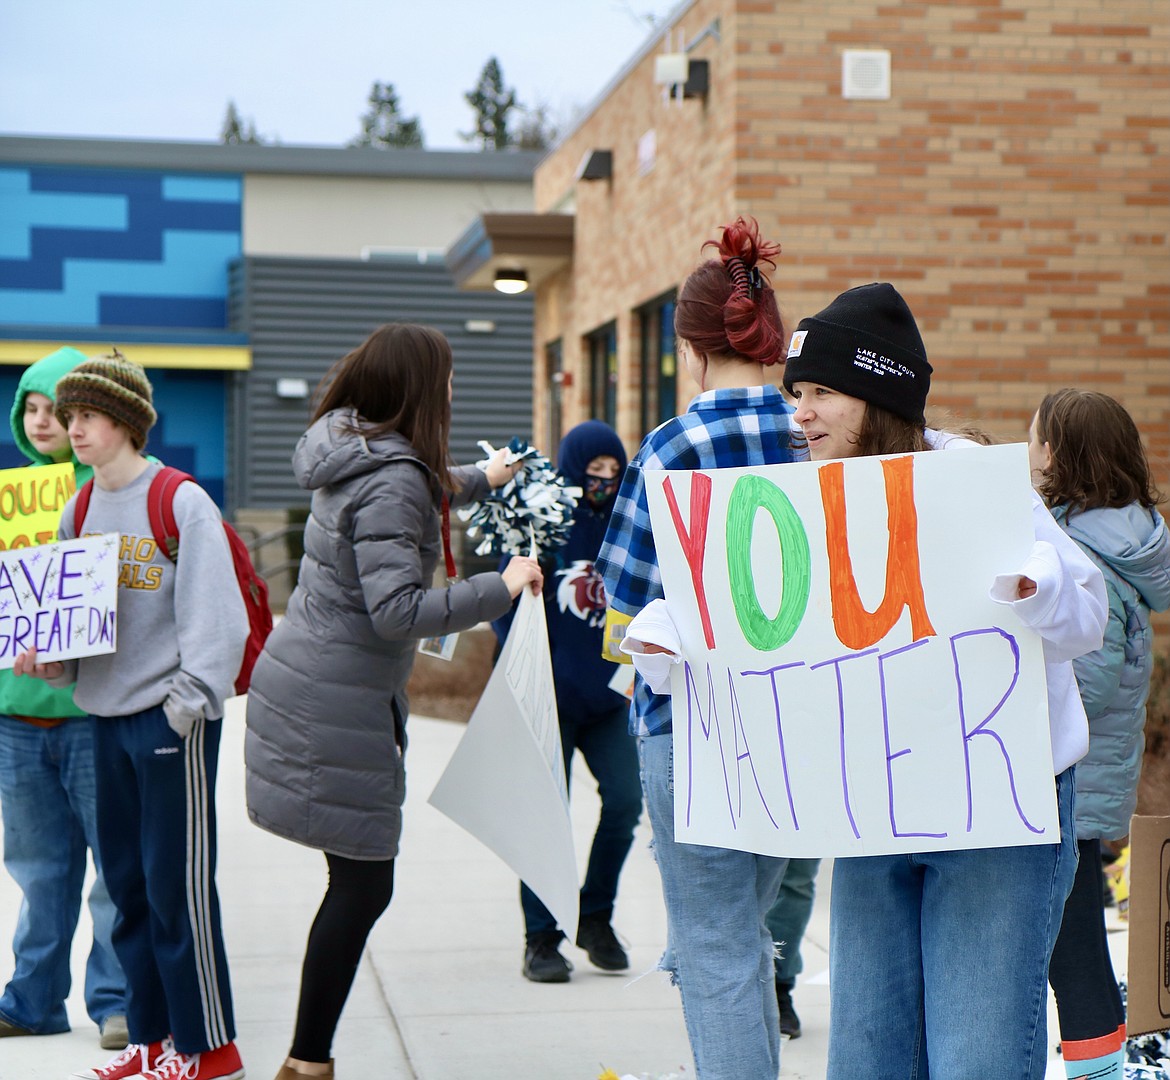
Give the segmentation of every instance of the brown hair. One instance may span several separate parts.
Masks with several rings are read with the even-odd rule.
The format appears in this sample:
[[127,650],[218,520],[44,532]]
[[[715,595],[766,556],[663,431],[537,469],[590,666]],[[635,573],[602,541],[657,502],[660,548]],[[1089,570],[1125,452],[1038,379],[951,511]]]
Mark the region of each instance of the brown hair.
[[335,409],[351,407],[357,415],[357,422],[348,430],[368,438],[397,432],[410,442],[418,459],[432,471],[445,491],[457,489],[450,468],[448,445],[451,418],[448,386],[454,362],[449,342],[439,331],[420,325],[391,323],[377,328],[361,345],[335,363],[318,386],[314,396],[319,400],[312,417],[314,422]]
[[[920,422],[900,416],[867,401],[856,443],[858,457],[930,451],[933,447],[926,441],[924,425]],[[945,432],[985,445],[993,443],[993,438],[984,431],[964,423],[946,423]],[[791,437],[793,446],[799,448],[807,446],[801,434],[795,431]],[[943,430],[943,425],[933,424],[935,430]]]
[[867,402],[857,443],[858,451],[857,456],[885,455],[925,451],[931,449],[925,439],[923,424],[917,420],[910,420]]
[[1107,507],[1121,508],[1135,502],[1151,508],[1163,498],[1152,482],[1148,462],[1138,429],[1128,411],[1115,399],[1101,392],[1066,388],[1047,395],[1040,404],[1035,421],[1035,435],[1042,445],[1047,443],[1052,460],[1037,489],[1048,506],[1068,504],[1070,512]]
[[774,292],[761,267],[764,262],[773,268],[781,246],[764,240],[754,219],[739,217],[733,223],[722,227],[720,241],[707,241],[702,247],[716,247],[720,258],[706,261],[690,274],[680,290],[674,317],[675,333],[704,355],[738,356],[752,362],[770,365],[781,359],[786,335]]

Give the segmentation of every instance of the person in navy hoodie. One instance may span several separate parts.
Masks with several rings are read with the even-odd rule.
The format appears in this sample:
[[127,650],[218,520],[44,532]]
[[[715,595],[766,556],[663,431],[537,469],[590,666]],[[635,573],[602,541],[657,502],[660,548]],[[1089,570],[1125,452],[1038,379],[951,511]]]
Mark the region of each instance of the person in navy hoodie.
[[[636,743],[628,734],[629,700],[608,687],[615,665],[601,657],[606,604],[603,582],[594,567],[628,457],[613,427],[593,419],[572,428],[561,441],[556,464],[569,485],[583,488],[569,537],[559,550],[542,553],[547,622],[566,776],[575,750],[579,749],[598,784],[601,811],[580,896],[577,942],[595,966],[606,971],[626,971],[629,958],[612,929],[611,920],[620,875],[643,806]],[[573,965],[558,951],[564,936],[553,915],[525,884],[520,883],[521,903],[525,921],[526,943],[522,974],[532,982],[568,982]],[[502,643],[511,624],[512,611],[492,624]]]

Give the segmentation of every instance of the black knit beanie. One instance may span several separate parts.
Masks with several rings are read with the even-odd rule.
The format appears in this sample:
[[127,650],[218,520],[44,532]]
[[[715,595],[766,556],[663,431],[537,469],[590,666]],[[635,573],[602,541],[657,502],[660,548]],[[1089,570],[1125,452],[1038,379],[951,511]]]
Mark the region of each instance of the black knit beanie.
[[152,388],[143,368],[115,350],[114,355],[89,359],[58,380],[55,390],[55,413],[63,426],[67,426],[66,414],[81,408],[88,408],[106,414],[129,429],[134,447],[140,450],[145,446],[147,434],[158,418],[152,404]]
[[816,383],[871,403],[907,420],[925,423],[924,412],[932,371],[914,317],[900,294],[889,283],[875,283],[846,290],[816,315],[802,320],[791,338],[783,378],[787,390],[798,382]]

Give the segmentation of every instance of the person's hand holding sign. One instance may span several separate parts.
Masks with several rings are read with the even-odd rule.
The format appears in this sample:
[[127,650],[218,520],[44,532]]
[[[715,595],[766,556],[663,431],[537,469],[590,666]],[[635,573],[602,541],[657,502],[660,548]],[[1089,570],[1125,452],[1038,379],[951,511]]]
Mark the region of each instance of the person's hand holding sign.
[[534,594],[539,595],[543,587],[543,574],[536,559],[526,556],[513,556],[502,572],[502,577],[511,597],[515,599],[530,584]]
[[37,650],[33,647],[16,657],[13,671],[18,675],[28,675],[43,679],[59,678],[64,672],[64,664],[60,661],[53,661],[48,663],[40,664],[36,662]]

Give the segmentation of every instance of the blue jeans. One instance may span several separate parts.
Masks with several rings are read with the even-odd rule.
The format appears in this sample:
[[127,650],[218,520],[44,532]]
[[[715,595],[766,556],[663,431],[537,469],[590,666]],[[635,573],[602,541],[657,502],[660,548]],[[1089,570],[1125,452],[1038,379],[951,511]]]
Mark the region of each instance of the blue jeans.
[[686,1026],[698,1076],[702,1080],[775,1080],[779,1072],[781,1039],[773,969],[774,946],[764,919],[776,897],[788,860],[740,851],[681,843],[674,840],[673,752],[671,734],[639,737],[643,785],[654,838],[654,852],[661,876],[667,919],[667,947],[660,965],[679,986]]
[[830,927],[830,1035],[827,1080],[1043,1080],[1047,1065],[1046,1003],[1049,961],[1076,870],[1073,769],[1057,777],[1061,844],[836,859],[834,867]]
[[92,722],[86,717],[72,718],[53,728],[42,728],[0,714],[0,805],[4,826],[4,866],[24,894],[13,940],[15,970],[0,999],[0,1018],[40,1035],[69,1031],[65,1002],[71,988],[70,951],[80,911],[87,847],[93,851],[97,877],[88,899],[95,933],[86,968],[85,997],[87,1012],[98,1025],[110,1014],[126,1012],[126,983],[110,942],[116,911],[105,886],[97,847],[95,777]]
[[[637,749],[628,732],[629,705],[623,704],[608,713],[589,712],[574,699],[559,694],[557,699],[563,755],[567,782],[574,750],[580,749],[588,767],[598,783],[601,809],[580,897],[579,914],[581,918],[592,916],[611,918],[621,871],[633,841],[634,831],[641,813],[642,800]],[[543,935],[562,936],[554,917],[530,889],[521,883],[521,899],[527,939]]]
[[813,908],[815,897],[815,881],[821,859],[793,858],[788,860],[788,865],[776,900],[767,914],[766,923],[777,949],[775,964],[776,981],[791,986],[803,969],[800,947]]

